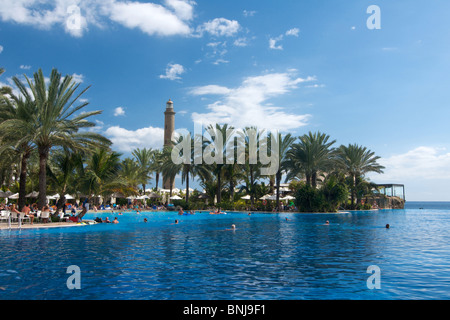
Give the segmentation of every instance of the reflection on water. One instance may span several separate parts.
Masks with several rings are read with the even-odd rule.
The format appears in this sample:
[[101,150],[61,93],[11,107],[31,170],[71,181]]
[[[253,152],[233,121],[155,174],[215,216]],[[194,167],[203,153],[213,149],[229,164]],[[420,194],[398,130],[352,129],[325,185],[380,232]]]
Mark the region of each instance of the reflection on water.
[[[155,300],[174,299],[278,299],[448,299],[450,280],[448,272],[450,266],[448,233],[449,219],[448,211],[418,210],[404,210],[334,214],[282,214],[278,215],[258,214],[249,215],[237,213],[220,216],[201,214],[180,217],[173,213],[144,213],[119,216],[119,225],[101,224],[82,228],[10,231],[0,231],[0,299],[151,299]],[[81,270],[81,290],[68,290],[66,267],[77,264]],[[365,284],[369,275],[365,272],[371,264],[381,268],[381,290],[369,290]],[[236,224],[237,230],[229,231],[231,224]],[[172,223],[176,219],[180,220],[179,224]],[[386,223],[391,225],[390,229],[385,228]],[[149,223],[142,222],[145,216]],[[328,219],[331,225],[323,224]]]

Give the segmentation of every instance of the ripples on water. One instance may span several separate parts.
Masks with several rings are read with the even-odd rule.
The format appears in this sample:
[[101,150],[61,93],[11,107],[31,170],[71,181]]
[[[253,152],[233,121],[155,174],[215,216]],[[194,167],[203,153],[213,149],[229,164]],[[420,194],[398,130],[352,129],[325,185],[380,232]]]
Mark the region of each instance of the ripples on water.
[[[330,299],[450,299],[450,266],[448,232],[450,210],[407,210],[333,214],[254,214],[250,216],[238,213],[219,216],[204,214],[180,217],[174,213],[144,213],[119,216],[119,225],[104,224],[75,228],[0,231],[0,299],[150,299],[154,300],[259,299],[271,300]],[[78,265],[81,270],[81,290],[68,290],[66,286],[67,275],[66,270],[69,265]],[[366,282],[370,275],[366,271],[371,264],[381,268],[381,290],[368,290]],[[226,231],[232,224],[236,224],[237,231]],[[175,219],[181,220],[178,225],[172,224]],[[141,222],[145,216],[149,223]],[[323,225],[327,219],[331,225]],[[386,223],[391,225],[390,229],[385,228]]]

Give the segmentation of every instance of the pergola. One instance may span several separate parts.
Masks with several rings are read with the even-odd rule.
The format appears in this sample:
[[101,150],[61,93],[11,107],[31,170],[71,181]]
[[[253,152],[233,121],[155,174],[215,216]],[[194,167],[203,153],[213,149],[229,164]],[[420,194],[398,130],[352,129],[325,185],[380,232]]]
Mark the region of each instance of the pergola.
[[405,188],[403,184],[377,184],[379,191],[380,194],[384,194],[385,196],[394,197],[398,197],[400,198],[404,201],[406,201],[405,196]]

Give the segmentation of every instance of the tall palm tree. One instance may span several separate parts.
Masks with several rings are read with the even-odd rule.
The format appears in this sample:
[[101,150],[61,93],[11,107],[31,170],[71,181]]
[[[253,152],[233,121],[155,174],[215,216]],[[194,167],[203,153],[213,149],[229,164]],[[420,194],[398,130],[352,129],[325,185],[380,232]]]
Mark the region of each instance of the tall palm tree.
[[[241,165],[242,171],[244,172],[245,178],[244,177],[245,184],[244,188],[250,196],[252,206],[254,205],[256,196],[257,182],[261,177],[261,171],[262,163],[257,159],[257,155],[260,151],[260,147],[264,144],[268,145],[266,140],[265,142],[262,138],[265,131],[263,130],[259,130],[255,127],[247,127],[237,133],[241,137],[238,141],[239,145],[238,144],[237,148],[242,148],[245,152],[244,159],[245,164]],[[255,145],[253,150],[251,146],[253,142]]]
[[121,154],[114,151],[111,151],[104,148],[98,148],[91,153],[87,158],[87,160],[84,166],[78,167],[78,173],[80,181],[79,187],[81,192],[86,194],[89,199],[92,194],[106,196],[127,185],[126,182],[120,177],[121,163],[120,158]]
[[[277,156],[274,158],[278,159],[277,167],[277,171],[275,175],[276,185],[276,207],[278,211],[280,207],[280,185],[283,172],[285,172],[289,169],[288,152],[296,139],[290,134],[283,136],[279,132],[276,138],[278,146],[278,150],[274,150],[274,146],[270,145],[270,153],[278,152]],[[269,141],[271,144],[272,138],[272,133],[270,133]]]
[[318,132],[314,133],[310,132],[300,137],[299,138],[299,142],[292,145],[291,149],[288,151],[286,165],[290,172],[290,176],[294,176],[303,173],[306,178],[306,183],[314,188],[317,188],[317,180],[320,173],[329,170],[333,165],[333,154],[334,150],[331,148],[335,141],[336,140],[329,141],[331,136]]
[[[221,202],[222,182],[223,169],[226,164],[227,152],[234,152],[234,149],[228,151],[229,143],[232,138],[235,131],[234,127],[225,124],[221,126],[219,123],[214,125],[210,125],[206,128],[206,132],[209,134],[210,138],[205,140],[204,149],[211,151],[211,155],[215,158],[218,158],[214,162],[209,164],[213,166],[214,174],[217,180],[217,193],[216,191],[217,202]],[[220,136],[223,139],[219,139]]]
[[61,75],[56,69],[52,70],[48,84],[40,68],[34,75],[34,81],[25,76],[31,95],[28,91],[26,85],[21,82],[17,77],[13,78],[14,83],[26,100],[34,103],[36,107],[35,112],[32,116],[32,125],[34,137],[34,143],[38,149],[40,170],[39,177],[39,194],[38,205],[43,206],[46,202],[46,172],[47,162],[50,150],[55,146],[62,146],[72,150],[85,150],[103,145],[108,145],[112,143],[106,138],[99,134],[87,131],[80,132],[80,129],[87,128],[95,126],[96,124],[86,119],[90,117],[101,114],[102,111],[92,111],[77,113],[87,106],[89,102],[84,102],[77,106],[73,106],[77,101],[89,88],[89,86],[78,94],[76,92],[80,84],[75,83],[72,76],[67,75],[63,79]]
[[176,175],[180,172],[181,168],[181,166],[180,165],[176,165],[172,160],[172,146],[165,146],[163,149],[162,154],[162,158],[163,162],[161,168],[161,172],[166,179],[168,179],[170,186],[169,196],[172,197],[173,188],[174,182]]
[[34,140],[33,116],[36,111],[36,106],[33,101],[25,100],[10,93],[10,99],[5,98],[0,106],[0,138],[2,142],[0,149],[0,153],[9,152],[15,153],[20,160],[19,194],[18,205],[20,211],[25,204],[27,169],[28,160],[35,149]]
[[143,181],[141,175],[142,171],[141,170],[142,168],[136,160],[131,158],[125,158],[121,163],[120,170],[118,174],[118,178],[122,180],[116,180],[121,183],[120,191],[125,195],[134,195],[138,193],[138,185]]
[[348,174],[351,179],[351,203],[352,209],[355,205],[356,191],[358,177],[359,178],[370,172],[383,173],[384,166],[380,165],[377,161],[381,158],[375,155],[375,153],[365,147],[354,144],[350,144],[347,146],[341,145],[338,149],[336,155],[336,160],[339,166]]
[[155,173],[155,183],[156,191],[158,191],[159,179],[162,171],[163,159],[162,151],[160,150],[152,150],[151,159],[150,170]]
[[140,182],[142,185],[143,189],[143,193],[145,194],[146,186],[147,183],[151,178],[150,174],[152,170],[151,168],[153,151],[150,147],[150,149],[145,148],[141,150],[142,149],[136,148],[138,149],[133,150],[132,154],[137,162],[137,163],[139,167],[139,178]]
[[75,191],[74,187],[75,170],[79,161],[81,161],[81,154],[71,154],[68,150],[60,149],[50,155],[47,170],[47,175],[50,185],[60,194],[60,198],[57,204],[57,208],[61,210],[61,208],[65,202],[65,194],[69,191]]

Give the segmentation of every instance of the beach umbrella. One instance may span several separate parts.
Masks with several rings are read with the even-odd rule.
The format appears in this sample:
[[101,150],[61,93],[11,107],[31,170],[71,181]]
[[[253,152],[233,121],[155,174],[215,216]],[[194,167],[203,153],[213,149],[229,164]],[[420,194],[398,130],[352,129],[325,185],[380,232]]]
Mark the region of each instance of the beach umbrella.
[[145,195],[143,195],[136,198],[138,200],[142,200],[149,199],[149,196]]
[[39,192],[34,191],[30,193],[25,196],[27,198],[37,198],[39,196]]
[[267,200],[268,197],[270,197],[270,195],[264,195],[264,196],[259,199],[262,200]]
[[271,195],[267,197],[266,196],[265,200],[276,200],[276,195]]
[[18,199],[19,197],[19,193],[15,193],[17,194],[14,194],[8,197],[10,199]]
[[182,200],[182,198],[176,195],[169,198],[172,200]]
[[157,194],[152,192],[153,193],[150,193],[148,197],[151,198],[161,198],[161,196]]
[[0,191],[0,198],[6,198],[10,195],[6,193],[7,192]]
[[121,194],[123,193],[117,192],[115,194],[114,192],[111,196],[111,197],[118,198],[125,198],[125,195]]
[[289,195],[285,197],[279,200],[292,200],[296,198],[294,197]]
[[246,195],[246,196],[241,197],[241,199],[248,200],[252,199],[251,198],[251,196],[250,195]]
[[66,200],[70,200],[75,199],[74,197],[69,194],[67,194],[64,196]]

